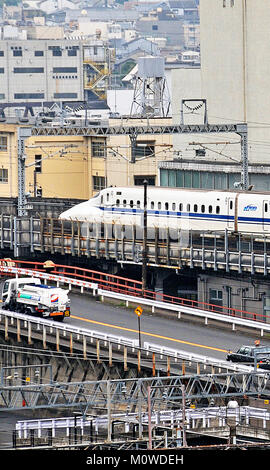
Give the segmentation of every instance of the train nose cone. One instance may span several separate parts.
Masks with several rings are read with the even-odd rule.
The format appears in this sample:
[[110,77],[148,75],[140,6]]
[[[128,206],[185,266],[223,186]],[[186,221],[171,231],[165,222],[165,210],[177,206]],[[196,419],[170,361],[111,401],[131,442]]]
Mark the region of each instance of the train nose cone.
[[86,222],[92,222],[99,221],[100,219],[100,211],[97,207],[89,206],[89,202],[85,202],[77,205],[76,206],[65,211],[59,215],[59,219],[62,220],[74,220]]

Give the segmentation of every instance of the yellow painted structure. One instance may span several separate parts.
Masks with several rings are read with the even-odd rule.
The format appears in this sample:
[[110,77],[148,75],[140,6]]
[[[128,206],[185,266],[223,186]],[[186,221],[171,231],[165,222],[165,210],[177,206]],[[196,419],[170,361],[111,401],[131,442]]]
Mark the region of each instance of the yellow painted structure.
[[[166,159],[172,159],[171,136],[165,135],[139,136],[137,142],[139,154],[135,164],[130,163],[131,159],[131,143],[128,135],[110,136],[107,140],[103,137],[63,136],[33,136],[25,141],[25,191],[32,196],[39,196],[50,198],[88,199],[96,192],[104,187],[112,185],[114,186],[138,184],[139,177],[151,176],[158,185],[158,161]],[[18,167],[17,134],[18,124],[0,123],[0,197],[18,197]],[[149,120],[149,124],[171,124],[169,119]],[[122,125],[146,125],[140,120],[122,122]],[[111,120],[113,125],[121,125],[119,120]]]

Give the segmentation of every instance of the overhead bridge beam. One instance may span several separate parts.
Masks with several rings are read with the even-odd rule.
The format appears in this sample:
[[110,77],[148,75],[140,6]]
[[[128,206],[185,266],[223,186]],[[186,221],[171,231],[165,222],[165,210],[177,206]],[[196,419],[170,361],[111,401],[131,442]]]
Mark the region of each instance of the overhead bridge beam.
[[46,127],[41,126],[39,127],[32,127],[32,136],[74,136],[78,135],[89,136],[102,136],[121,135],[136,136],[141,135],[174,134],[213,133],[236,133],[240,135],[243,133],[247,133],[247,124],[210,124],[192,125],[178,124],[176,125],[158,125],[114,126],[113,125],[107,126],[78,126]]
[[247,190],[249,185],[248,170],[248,151],[247,124],[243,123],[227,124],[207,124],[189,125],[185,124],[152,126],[150,124],[143,126],[138,125],[134,126],[80,126],[76,125],[53,127],[38,126],[36,127],[23,127],[19,128],[18,137],[18,216],[23,216],[27,215],[27,203],[25,193],[25,157],[24,153],[25,139],[31,136],[102,136],[107,137],[113,135],[129,135],[131,143],[131,163],[136,163],[135,150],[135,144],[137,136],[142,135],[184,134],[205,133],[235,133],[241,136],[241,161],[242,167],[241,186],[243,190]]

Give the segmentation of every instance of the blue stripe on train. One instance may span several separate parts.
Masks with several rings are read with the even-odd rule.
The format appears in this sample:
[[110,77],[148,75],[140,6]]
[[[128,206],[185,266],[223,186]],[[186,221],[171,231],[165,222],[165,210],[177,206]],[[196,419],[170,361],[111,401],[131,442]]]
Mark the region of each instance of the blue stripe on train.
[[[152,210],[148,210],[147,213],[150,216],[162,216],[160,217],[168,216],[180,218],[192,218],[208,220],[212,220],[221,221],[225,220],[230,221],[234,221],[234,216],[229,215],[217,214],[198,213],[190,212],[191,213],[183,212],[164,211]],[[108,212],[116,213],[120,214],[127,213],[125,214],[141,215],[144,213],[143,209],[129,208],[110,208],[100,207],[101,210]],[[247,217],[239,216],[237,221],[241,223],[248,222],[253,224],[262,223],[270,223],[270,218],[252,217]]]

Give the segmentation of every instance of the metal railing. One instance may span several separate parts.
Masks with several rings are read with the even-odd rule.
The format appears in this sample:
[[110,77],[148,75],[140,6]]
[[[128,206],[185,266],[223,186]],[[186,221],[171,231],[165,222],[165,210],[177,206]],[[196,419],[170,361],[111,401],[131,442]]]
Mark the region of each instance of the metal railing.
[[[17,260],[8,260],[2,259],[0,262],[0,271],[6,274],[33,275],[32,271],[39,272],[39,275],[50,280],[55,280],[61,282],[66,282],[70,278],[69,282],[82,288],[85,287],[93,289],[99,289],[103,291],[110,292],[137,297],[141,300],[147,300],[157,302],[159,308],[164,304],[171,304],[175,311],[175,307],[186,307],[220,315],[220,318],[226,316],[236,319],[240,319],[249,320],[262,323],[262,324],[270,322],[270,317],[263,314],[238,309],[225,306],[221,306],[204,302],[178,297],[149,290],[142,291],[142,282],[140,281],[97,271],[74,266],[56,264],[46,267],[46,263]],[[56,276],[60,276],[57,280]]]

